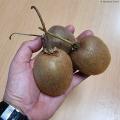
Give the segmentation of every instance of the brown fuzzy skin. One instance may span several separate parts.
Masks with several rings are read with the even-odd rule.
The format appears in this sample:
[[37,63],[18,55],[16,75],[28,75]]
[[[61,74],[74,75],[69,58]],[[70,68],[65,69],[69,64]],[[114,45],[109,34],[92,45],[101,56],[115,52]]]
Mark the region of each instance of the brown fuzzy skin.
[[109,64],[110,64],[111,56],[109,51],[107,47],[102,40],[101,40],[97,37],[93,36],[89,36],[79,40],[79,37],[78,39],[79,45],[80,43],[80,48],[76,51],[75,51],[70,54],[73,64],[74,65],[76,65],[74,66],[80,70],[80,72],[81,72],[87,75],[94,75],[99,74],[105,71]]
[[37,85],[41,92],[42,92],[50,96],[54,96],[53,97],[62,95],[68,88],[69,87],[72,80],[73,75],[72,62],[70,58],[67,54],[67,53],[62,50],[58,49],[57,48],[57,52],[49,55],[42,52],[40,52],[35,61],[33,69],[34,77],[36,81]]
[[[51,27],[48,31],[54,34],[55,35],[59,36],[68,40],[72,42],[75,42],[75,38],[73,34],[66,29],[65,27],[56,25],[56,26]],[[57,38],[51,37],[53,36],[48,35],[49,41],[53,47],[56,47],[61,49],[67,52],[68,53],[69,53],[71,49],[71,45],[70,44],[63,41]]]

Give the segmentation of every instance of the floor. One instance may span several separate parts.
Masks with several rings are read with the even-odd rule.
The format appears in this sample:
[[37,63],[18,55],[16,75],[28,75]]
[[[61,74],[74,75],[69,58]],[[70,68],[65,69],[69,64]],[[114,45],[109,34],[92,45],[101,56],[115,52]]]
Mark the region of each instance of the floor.
[[67,98],[61,107],[51,119],[52,120],[120,120],[120,52],[119,54],[120,48],[120,0],[61,0],[59,1],[57,0],[0,0],[0,99],[2,99],[7,79],[7,76],[10,63],[17,50],[20,46],[22,42],[28,40],[33,39],[33,37],[21,36],[15,36],[10,42],[9,35],[13,32],[32,33],[41,34],[43,33],[37,29],[41,25],[38,18],[34,12],[30,10],[31,5],[37,6],[41,13],[43,17],[48,28],[51,26],[56,24],[65,26],[69,24],[73,24],[76,28],[75,35],[76,37],[83,31],[87,29],[91,29],[95,35],[103,39],[109,48],[111,53],[112,59],[111,63],[108,69],[102,74],[95,76],[91,76],[83,82],[75,89],[73,91]]

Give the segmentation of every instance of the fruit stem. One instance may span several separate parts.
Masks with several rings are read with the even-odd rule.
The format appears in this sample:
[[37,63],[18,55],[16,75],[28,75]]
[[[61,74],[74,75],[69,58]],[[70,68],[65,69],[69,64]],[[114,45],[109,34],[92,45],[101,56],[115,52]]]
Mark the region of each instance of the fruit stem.
[[[53,37],[57,38],[68,43],[69,44],[73,45],[75,43],[70,42],[70,41],[59,36],[53,34],[47,31],[47,33]],[[39,29],[45,32],[43,28],[39,27]]]
[[39,18],[42,25],[43,29],[45,33],[45,37],[43,41],[43,49],[46,53],[48,53],[46,52],[51,53],[52,50],[53,52],[53,47],[52,46],[49,42],[47,34],[48,34],[47,31],[45,24],[39,11],[35,6],[31,6],[31,9],[34,9],[36,12]]
[[44,30],[44,31],[47,36],[47,30],[45,24],[39,11],[35,6],[31,6],[31,9],[34,9],[36,12],[39,18]]
[[12,33],[9,37],[10,41],[11,40],[12,36],[18,34],[16,35],[21,35],[34,36],[41,37],[41,35],[31,34],[19,33]]

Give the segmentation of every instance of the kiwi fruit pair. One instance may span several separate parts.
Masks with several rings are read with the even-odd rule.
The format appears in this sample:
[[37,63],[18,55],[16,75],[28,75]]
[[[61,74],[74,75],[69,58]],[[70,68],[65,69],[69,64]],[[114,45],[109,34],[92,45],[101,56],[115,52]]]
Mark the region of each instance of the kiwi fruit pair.
[[[38,10],[35,6],[30,7],[35,10],[39,17],[43,28],[39,27],[44,33],[41,38],[43,43],[43,48],[42,52],[39,53],[35,59],[33,70],[33,74],[37,85],[41,92],[53,97],[61,95],[65,93],[65,92],[69,87],[71,83],[73,75],[73,68],[77,69],[81,72],[87,75],[94,75],[99,74],[105,71],[109,64],[111,59],[110,53],[107,47],[103,41],[99,38],[95,36],[87,36],[83,38],[82,39],[78,37],[76,42],[74,35],[64,27],[62,26],[53,26],[48,30],[46,29],[45,24]],[[39,36],[41,35],[28,34],[21,34],[23,35]],[[13,33],[10,37],[14,34],[20,34],[22,33]]]

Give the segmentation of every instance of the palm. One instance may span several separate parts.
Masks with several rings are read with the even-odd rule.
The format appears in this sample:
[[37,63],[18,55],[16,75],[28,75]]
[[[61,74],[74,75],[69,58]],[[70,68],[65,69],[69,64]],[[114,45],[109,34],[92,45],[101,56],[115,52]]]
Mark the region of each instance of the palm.
[[[14,105],[23,111],[30,119],[35,120],[46,120],[50,118],[58,108],[64,100],[66,96],[71,90],[83,80],[87,77],[86,76],[74,75],[73,78],[72,82],[69,88],[66,92],[66,93],[58,97],[51,97],[41,93],[36,85],[33,75],[33,71],[32,70],[34,62],[34,58],[33,60],[31,60],[32,54],[33,53],[39,50],[42,46],[40,38],[38,39],[30,41],[29,42],[25,42],[20,48],[16,54],[10,66],[7,84],[4,96],[4,100],[13,105]],[[72,27],[72,30],[70,30],[71,26],[69,26],[67,30],[73,31],[74,31]],[[80,36],[85,36],[85,33]]]
[[[67,93],[71,88],[72,87],[76,84],[74,79],[70,87],[67,92],[63,95],[58,97],[51,97],[44,94],[40,92],[35,82],[32,69],[33,68],[34,60],[35,59],[31,60],[29,61],[31,62],[25,62],[25,63],[18,61],[16,61],[14,60],[11,65],[10,68],[8,76],[8,82],[6,91],[4,96],[6,101],[12,101],[10,102],[22,109],[24,113],[26,113],[28,116],[29,114],[31,115],[33,120],[37,120],[37,118],[44,120],[45,120],[51,117],[64,100],[65,97]],[[79,76],[79,81],[76,82],[79,82],[84,79],[82,77],[81,80]],[[17,99],[17,101],[14,101],[14,95]]]
[[[27,63],[21,63],[20,61],[14,62],[16,61],[12,62],[12,63],[10,67],[10,71],[8,77],[7,91],[5,95],[5,99],[12,102],[13,104],[18,106],[18,103],[15,104],[14,101],[14,96],[18,97],[17,102],[20,102],[20,106],[19,106],[23,111],[24,112],[28,114],[28,115],[31,114],[33,119],[38,120],[36,119],[42,117],[43,120],[47,118],[50,118],[50,116],[52,116],[56,110],[61,104],[63,101],[66,94],[63,95],[58,97],[51,97],[44,94],[39,91],[38,87],[37,87],[33,76],[33,72],[32,70],[34,62],[34,59]],[[18,86],[19,84],[19,88]],[[45,116],[46,118],[44,118]]]

